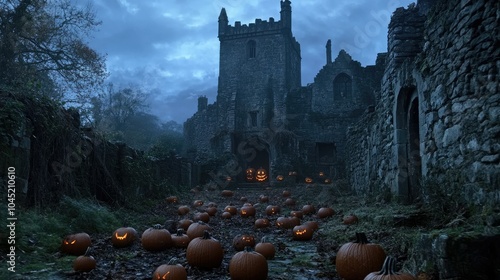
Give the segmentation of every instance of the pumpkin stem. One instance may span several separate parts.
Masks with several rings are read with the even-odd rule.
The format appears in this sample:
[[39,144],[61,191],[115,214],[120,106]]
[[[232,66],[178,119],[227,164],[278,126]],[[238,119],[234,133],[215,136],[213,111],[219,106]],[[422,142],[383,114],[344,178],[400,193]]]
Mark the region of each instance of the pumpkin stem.
[[356,241],[353,243],[357,243],[366,244],[370,243],[367,238],[365,233],[356,233]]
[[156,224],[152,227],[155,229],[161,229],[162,227],[162,225],[160,224]]
[[176,235],[178,236],[182,236],[184,234],[184,230],[179,228],[178,230],[177,228],[177,231]]
[[210,233],[206,230],[204,230],[203,239],[210,239],[211,238]]
[[381,275],[396,275],[399,274],[395,272],[395,264],[396,260],[392,257],[391,256],[387,256],[382,267],[382,270],[378,273]]

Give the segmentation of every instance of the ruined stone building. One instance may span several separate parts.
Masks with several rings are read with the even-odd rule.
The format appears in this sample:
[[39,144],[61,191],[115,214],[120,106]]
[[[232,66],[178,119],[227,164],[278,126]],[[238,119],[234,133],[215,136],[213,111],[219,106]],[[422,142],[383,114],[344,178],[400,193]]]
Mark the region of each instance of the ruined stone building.
[[328,177],[338,177],[343,169],[346,128],[359,118],[369,105],[374,105],[376,91],[380,89],[385,57],[381,55],[375,66],[363,67],[342,50],[332,62],[330,40],[326,46],[325,64],[316,76],[313,84],[301,86],[301,56],[300,45],[293,36],[291,2],[284,0],[281,4],[280,21],[274,19],[264,20],[258,19],[247,25],[236,21],[234,26],[230,25],[224,7],[220,13],[218,35],[220,42],[220,60],[217,99],[215,103],[208,106],[206,96],[198,99],[198,110],[184,125],[188,156],[218,157],[226,153],[233,155],[239,169],[226,170],[229,176],[244,182],[244,170],[264,168],[272,181],[278,175],[295,171],[302,177],[323,173]]
[[471,203],[500,203],[500,95],[498,89],[500,58],[498,0],[442,0],[438,1],[420,0],[414,5],[394,11],[388,30],[388,51],[376,57],[376,65],[363,67],[342,50],[332,61],[330,40],[326,45],[326,61],[311,84],[303,86],[300,79],[301,57],[299,44],[293,36],[291,28],[292,17],[290,0],[282,0],[280,20],[256,20],[248,25],[237,22],[232,27],[223,8],[219,17],[220,63],[217,100],[209,105],[205,97],[199,97],[198,110],[184,125],[186,140],[186,155],[196,161],[228,155],[234,162],[219,173],[244,182],[246,169],[261,167],[267,171],[271,182],[280,174],[296,171],[300,176],[317,178],[320,171],[330,178],[346,177],[355,191],[362,193],[387,190],[403,201],[417,201],[429,193],[422,185],[444,186],[446,193],[457,192]]

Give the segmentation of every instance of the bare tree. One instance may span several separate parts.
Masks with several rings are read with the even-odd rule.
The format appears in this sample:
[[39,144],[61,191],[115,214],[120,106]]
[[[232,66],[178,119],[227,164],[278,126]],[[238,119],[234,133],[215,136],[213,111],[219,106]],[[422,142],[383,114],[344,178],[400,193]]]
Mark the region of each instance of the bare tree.
[[54,84],[67,93],[72,93],[74,97],[93,90],[96,86],[100,85],[106,76],[105,63],[105,58],[89,47],[85,40],[100,23],[96,18],[91,6],[79,7],[74,6],[70,0],[5,0],[0,2],[0,86],[9,90],[24,90],[28,88],[40,88],[43,80],[49,78]]

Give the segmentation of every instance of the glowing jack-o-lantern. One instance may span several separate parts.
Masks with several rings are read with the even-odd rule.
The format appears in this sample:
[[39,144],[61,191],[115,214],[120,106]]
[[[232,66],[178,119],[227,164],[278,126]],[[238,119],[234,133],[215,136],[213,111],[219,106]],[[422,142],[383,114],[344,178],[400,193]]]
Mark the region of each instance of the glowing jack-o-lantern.
[[305,180],[306,183],[309,184],[313,183],[313,179],[310,177],[306,177]]
[[257,172],[255,177],[258,182],[262,182],[266,181],[268,177],[267,174],[266,170],[262,168],[258,168],[260,169],[257,169]]
[[256,210],[254,206],[250,205],[244,205],[246,206],[242,206],[240,210],[240,216],[243,217],[254,217],[256,213]]
[[289,171],[288,175],[291,176],[297,176],[297,172],[295,171]]
[[246,234],[241,234],[243,235],[237,235],[233,240],[233,246],[236,251],[241,251],[246,247],[248,246],[253,247],[255,246],[255,240],[254,236]]
[[325,173],[321,171],[319,173],[319,177],[324,177],[325,175]]
[[293,228],[293,239],[296,240],[311,240],[313,235],[313,230],[307,226],[303,225],[298,225]]
[[78,233],[71,235],[66,236],[61,245],[61,251],[67,254],[79,256],[79,255],[83,255],[87,250],[87,248],[91,245],[91,241],[90,236],[86,233],[81,232],[83,233]]
[[279,206],[273,205],[268,205],[265,210],[266,214],[269,216],[275,215],[281,212],[279,211],[281,210]]
[[247,168],[246,171],[246,180],[249,182],[253,181],[255,176],[255,169],[253,168]]
[[332,180],[328,178],[327,177],[324,181],[325,184],[331,184],[332,182]]
[[124,247],[129,246],[135,241],[137,236],[137,232],[134,228],[130,227],[122,227],[115,230],[112,236],[112,242],[113,246],[118,247]]
[[284,176],[282,175],[277,175],[276,180],[281,182],[282,181],[284,180]]

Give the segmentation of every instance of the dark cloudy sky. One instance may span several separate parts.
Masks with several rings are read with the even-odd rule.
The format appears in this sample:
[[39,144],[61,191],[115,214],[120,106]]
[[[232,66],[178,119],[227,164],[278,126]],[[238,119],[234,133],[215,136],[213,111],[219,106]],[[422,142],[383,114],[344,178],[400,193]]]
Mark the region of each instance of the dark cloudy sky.
[[[98,17],[103,22],[98,31],[93,34],[90,45],[99,52],[107,55],[107,66],[110,74],[109,81],[119,87],[136,86],[152,94],[149,99],[151,112],[160,117],[162,121],[173,120],[181,124],[196,112],[197,96],[206,95],[211,103],[215,102],[218,75],[219,43],[217,36],[218,20],[221,8],[225,7],[231,26],[236,21],[246,24],[255,22],[256,18],[267,20],[272,16],[277,22],[280,18],[280,0],[114,0],[91,0]],[[313,82],[314,77],[326,62],[325,46],[328,39],[332,39],[332,57],[335,58],[341,49],[345,49],[352,57],[363,65],[375,64],[376,53],[385,52],[387,48],[387,26],[392,12],[398,7],[406,7],[414,1],[408,0],[292,0],[292,32],[301,45],[302,57],[302,86]]]

